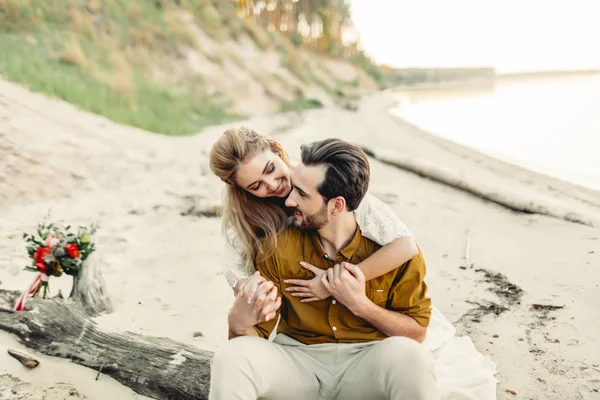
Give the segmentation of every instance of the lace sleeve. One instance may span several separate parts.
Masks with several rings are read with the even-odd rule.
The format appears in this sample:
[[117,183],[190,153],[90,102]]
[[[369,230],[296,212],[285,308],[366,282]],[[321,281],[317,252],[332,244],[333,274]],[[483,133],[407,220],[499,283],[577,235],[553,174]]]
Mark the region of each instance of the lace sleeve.
[[222,264],[224,268],[224,275],[228,283],[233,289],[239,280],[243,278],[247,278],[249,275],[246,270],[242,256],[242,247],[237,234],[234,230],[230,229],[227,233],[225,246],[222,257]]
[[355,212],[356,219],[363,236],[383,246],[398,238],[407,236],[412,237],[411,233],[407,227],[396,215],[389,206],[368,192]]

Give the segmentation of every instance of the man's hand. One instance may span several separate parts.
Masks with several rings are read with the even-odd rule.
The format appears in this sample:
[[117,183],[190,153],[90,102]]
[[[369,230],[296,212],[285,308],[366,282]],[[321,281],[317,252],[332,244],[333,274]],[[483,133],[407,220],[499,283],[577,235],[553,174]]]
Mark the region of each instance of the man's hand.
[[360,268],[355,265],[345,262],[336,265],[332,268],[328,269],[322,279],[324,285],[335,299],[347,307],[351,312],[355,313],[362,307],[370,302],[365,293],[366,284],[365,283],[365,278]]
[[[244,290],[240,290],[237,295],[233,306],[228,318],[229,326],[231,333],[235,336],[246,335],[248,330],[257,324],[263,321],[268,321],[274,318],[281,305],[281,298],[277,296],[277,287],[270,281],[266,281],[263,277],[263,281],[257,285],[255,290],[251,290],[246,295]],[[253,300],[249,300],[249,295],[252,295]]]
[[236,292],[236,297],[240,296],[244,297],[249,305],[254,300],[257,289],[260,284],[267,281],[264,277],[261,276],[259,271],[256,271],[254,274],[247,278],[240,279],[236,285],[235,294]]
[[323,283],[321,278],[325,275],[326,271],[318,268],[307,262],[300,262],[300,265],[304,268],[312,272],[315,276],[314,278],[305,280],[301,279],[290,279],[284,280],[285,283],[295,285],[295,286],[288,287],[284,290],[291,292],[291,296],[302,297],[304,298],[299,301],[304,302],[312,302],[325,299],[331,296],[331,295]]

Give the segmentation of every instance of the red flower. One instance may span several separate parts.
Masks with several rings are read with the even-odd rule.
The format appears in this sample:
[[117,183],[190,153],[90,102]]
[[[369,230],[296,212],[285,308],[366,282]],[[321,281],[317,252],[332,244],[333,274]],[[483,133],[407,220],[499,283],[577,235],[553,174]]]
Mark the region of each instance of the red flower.
[[73,243],[65,247],[65,251],[73,258],[78,258],[80,257],[80,253],[76,244],[77,243]]
[[42,247],[37,249],[34,255],[34,259],[36,263],[36,264],[43,263],[45,262],[44,258],[52,253],[51,249],[47,247]]
[[42,272],[44,272],[48,269],[47,268],[46,264],[42,263],[37,263],[36,266],[36,268]]

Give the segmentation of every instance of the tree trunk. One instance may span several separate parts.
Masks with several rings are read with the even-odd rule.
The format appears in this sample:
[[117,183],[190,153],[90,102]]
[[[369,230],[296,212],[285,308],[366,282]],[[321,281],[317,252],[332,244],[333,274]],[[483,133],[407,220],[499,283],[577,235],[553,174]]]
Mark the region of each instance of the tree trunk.
[[[90,304],[89,293],[82,290],[81,280],[75,280],[74,298],[66,299],[56,297],[50,300],[32,299],[26,305],[26,309],[35,311],[14,312],[11,308],[20,293],[14,291],[0,290],[0,302],[4,304],[0,311],[0,329],[15,335],[23,345],[47,355],[69,359],[73,362],[96,370],[113,378],[140,394],[158,399],[207,399],[209,389],[211,352],[206,351],[165,338],[151,337],[128,333],[111,333],[102,331],[91,318],[110,306],[106,299],[97,298]],[[96,293],[104,293],[101,287],[96,286]]]

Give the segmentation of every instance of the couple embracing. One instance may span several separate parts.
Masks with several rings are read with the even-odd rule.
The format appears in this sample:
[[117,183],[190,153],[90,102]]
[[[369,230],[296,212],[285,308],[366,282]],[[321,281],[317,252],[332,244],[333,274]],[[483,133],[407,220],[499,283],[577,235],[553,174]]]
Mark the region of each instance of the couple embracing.
[[216,352],[212,362],[210,399],[436,399],[438,389],[432,353],[421,344],[427,335],[432,309],[425,282],[426,265],[423,255],[407,228],[385,204],[368,193],[370,170],[367,156],[359,147],[338,139],[330,139],[301,146],[301,161],[293,167],[280,143],[246,128],[226,131],[213,146],[210,156],[211,170],[227,184],[223,221],[231,254],[226,259],[226,277],[236,295],[228,320],[230,340]]

